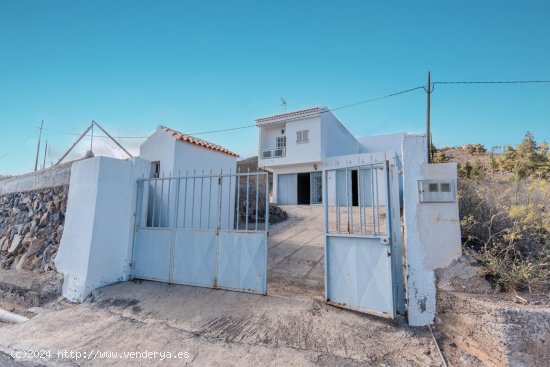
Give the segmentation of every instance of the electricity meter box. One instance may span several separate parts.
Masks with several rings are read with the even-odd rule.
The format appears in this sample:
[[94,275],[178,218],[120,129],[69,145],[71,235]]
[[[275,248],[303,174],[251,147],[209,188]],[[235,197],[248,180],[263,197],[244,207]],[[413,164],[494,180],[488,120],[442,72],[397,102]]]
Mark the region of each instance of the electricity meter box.
[[419,180],[418,183],[419,193],[419,197],[420,203],[435,203],[456,202],[456,181],[452,180]]

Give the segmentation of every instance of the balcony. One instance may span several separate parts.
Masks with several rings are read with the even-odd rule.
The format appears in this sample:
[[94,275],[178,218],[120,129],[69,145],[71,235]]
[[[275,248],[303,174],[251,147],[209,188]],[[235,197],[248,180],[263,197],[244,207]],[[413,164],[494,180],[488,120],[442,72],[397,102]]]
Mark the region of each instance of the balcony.
[[276,148],[266,149],[261,149],[260,152],[260,158],[263,159],[278,158],[285,157],[286,153],[286,147],[280,147]]

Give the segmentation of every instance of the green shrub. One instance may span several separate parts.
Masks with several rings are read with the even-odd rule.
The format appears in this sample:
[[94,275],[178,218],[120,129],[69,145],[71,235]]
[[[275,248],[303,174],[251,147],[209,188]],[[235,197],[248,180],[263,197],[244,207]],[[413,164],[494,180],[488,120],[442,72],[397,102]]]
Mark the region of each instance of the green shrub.
[[550,285],[550,182],[543,179],[524,179],[490,180],[484,178],[476,180],[466,179],[459,180],[459,188],[461,224],[464,245],[486,268],[489,277],[506,290],[525,289],[548,289]]

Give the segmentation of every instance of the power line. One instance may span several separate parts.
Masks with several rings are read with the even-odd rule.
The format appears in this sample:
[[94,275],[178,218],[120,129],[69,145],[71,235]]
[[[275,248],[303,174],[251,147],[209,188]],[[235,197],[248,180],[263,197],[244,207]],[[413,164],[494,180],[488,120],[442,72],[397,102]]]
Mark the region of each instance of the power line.
[[31,138],[35,136],[37,132],[38,131],[34,131],[33,133],[24,139],[14,147],[12,149],[0,156],[0,160],[4,158],[20,147],[23,144]]
[[[327,109],[317,112],[310,114],[302,115],[298,118],[302,119],[302,118],[315,115],[348,108],[381,100],[396,96],[414,91],[419,89],[423,89],[423,86],[417,86],[419,87],[412,88],[397,92],[382,96],[361,101],[350,104],[337,107],[331,109]],[[223,132],[232,131],[249,128],[258,126],[255,124],[246,125],[237,127],[222,129],[205,131],[190,133],[185,133],[188,135],[199,135]],[[146,139],[148,136],[117,136],[114,138],[121,139]],[[58,131],[44,128],[44,130],[61,134],[72,135],[80,135],[79,133],[67,132]],[[97,137],[107,137],[105,136],[94,136]]]
[[432,83],[432,85],[439,84],[523,84],[546,83],[550,83],[550,80],[517,80],[515,81],[437,81]]
[[[353,107],[364,104],[371,103],[377,101],[412,92],[421,89],[427,91],[425,85],[416,87],[389,94],[337,107],[331,109],[327,109],[307,115],[302,115],[294,119],[302,119],[302,118],[339,110]],[[450,85],[455,84],[521,84],[550,83],[550,80],[517,80],[513,81],[438,81],[430,83],[434,89],[436,84],[446,84]],[[200,135],[224,132],[232,131],[255,127],[258,125],[254,124],[250,124],[237,127],[188,133],[188,135]],[[146,139],[148,136],[116,136],[117,139]],[[44,128],[44,130],[56,133],[76,136],[81,135],[78,133],[58,131]],[[107,136],[99,135],[98,138],[108,138]],[[287,121],[292,121],[293,119],[291,119]]]

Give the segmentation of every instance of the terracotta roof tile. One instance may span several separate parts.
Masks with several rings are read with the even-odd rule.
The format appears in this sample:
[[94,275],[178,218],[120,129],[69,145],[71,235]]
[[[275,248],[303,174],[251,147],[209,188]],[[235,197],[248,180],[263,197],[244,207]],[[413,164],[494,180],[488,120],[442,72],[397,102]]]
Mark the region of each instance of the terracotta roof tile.
[[219,145],[211,143],[201,139],[188,135],[187,135],[164,126],[159,126],[162,130],[176,138],[178,141],[193,144],[212,150],[227,154],[238,158],[239,156],[238,154],[227,149]]
[[256,119],[256,124],[261,124],[278,120],[284,120],[292,118],[306,117],[309,115],[316,115],[327,110],[326,107],[317,107],[281,114],[275,115],[263,118]]

